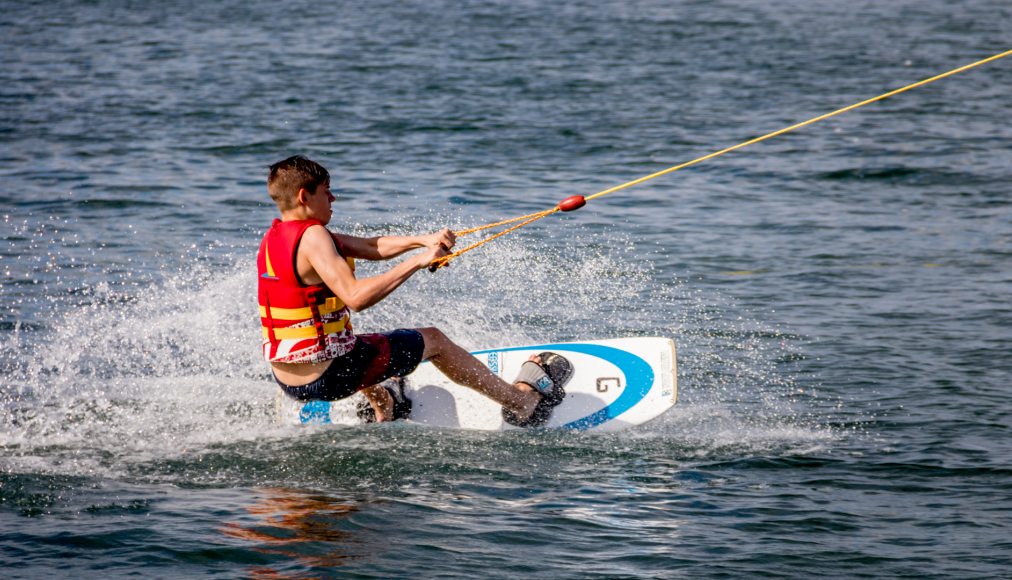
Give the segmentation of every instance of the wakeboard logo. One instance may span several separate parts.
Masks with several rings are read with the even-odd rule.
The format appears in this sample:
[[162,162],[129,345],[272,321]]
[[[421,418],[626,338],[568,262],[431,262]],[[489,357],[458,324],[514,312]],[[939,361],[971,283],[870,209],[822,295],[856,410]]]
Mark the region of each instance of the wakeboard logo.
[[537,382],[536,386],[539,391],[544,392],[549,389],[553,386],[551,379],[547,376],[542,376]]
[[493,352],[488,354],[487,363],[488,368],[494,373],[499,374],[499,352]]
[[621,388],[621,380],[617,377],[599,377],[596,381],[596,390],[600,393],[605,393],[609,391],[609,389],[616,389]]

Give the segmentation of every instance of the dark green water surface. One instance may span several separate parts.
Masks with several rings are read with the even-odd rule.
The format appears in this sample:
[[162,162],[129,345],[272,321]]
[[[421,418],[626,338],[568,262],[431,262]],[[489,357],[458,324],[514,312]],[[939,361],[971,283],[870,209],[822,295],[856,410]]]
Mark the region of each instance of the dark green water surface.
[[924,1],[508,2],[0,2],[0,577],[422,578],[1007,577],[1012,566],[1012,192],[1012,59],[1006,59],[593,202],[578,212],[546,219],[468,255],[434,275],[419,273],[389,300],[355,317],[359,332],[434,324],[467,347],[641,335],[670,336],[678,342],[680,402],[649,425],[618,434],[437,431],[403,425],[297,428],[275,424],[273,384],[258,351],[254,259],[261,234],[275,214],[264,186],[266,166],[290,154],[303,153],[329,166],[337,196],[332,228],[361,235],[418,233],[471,226],[550,207],[566,196],[594,192],[1012,48],[1012,6],[1001,0]]

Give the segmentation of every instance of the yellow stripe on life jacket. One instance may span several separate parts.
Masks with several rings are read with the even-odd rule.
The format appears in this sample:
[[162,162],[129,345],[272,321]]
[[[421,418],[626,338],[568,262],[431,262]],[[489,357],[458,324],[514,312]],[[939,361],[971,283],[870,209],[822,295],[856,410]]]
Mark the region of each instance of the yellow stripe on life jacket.
[[[277,340],[300,339],[312,339],[317,338],[317,331],[315,326],[303,326],[305,327],[274,328],[274,334]],[[323,331],[325,335],[338,333],[344,330],[347,324],[349,318],[347,316],[336,322],[323,324]],[[269,339],[269,329],[266,327],[262,327],[262,334],[265,339]]]
[[[309,307],[291,308],[271,307],[271,319],[292,321],[307,320],[312,319],[312,312]],[[319,312],[321,316],[327,315],[342,309],[345,305],[337,297],[331,297],[326,299],[325,303],[320,305]],[[260,314],[261,318],[267,318],[267,309],[261,305],[260,308]]]
[[277,278],[271,262],[270,258],[269,249],[269,244],[265,239],[264,256],[265,256],[266,270],[267,275],[272,278]]

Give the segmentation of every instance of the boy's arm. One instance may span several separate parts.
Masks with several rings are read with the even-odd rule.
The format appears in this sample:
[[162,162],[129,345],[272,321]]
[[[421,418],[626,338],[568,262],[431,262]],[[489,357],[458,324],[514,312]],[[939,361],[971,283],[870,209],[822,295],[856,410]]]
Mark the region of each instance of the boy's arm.
[[[361,311],[375,304],[387,296],[420,269],[427,268],[431,261],[447,254],[447,249],[439,245],[431,247],[427,251],[400,262],[385,272],[368,278],[357,279],[344,258],[338,253],[330,233],[323,226],[311,226],[304,234],[298,250],[299,273],[305,283],[316,283],[317,278],[325,284],[353,311]],[[303,265],[309,266],[304,270]]]
[[451,230],[445,229],[428,235],[418,236],[384,236],[368,238],[363,238],[342,234],[332,233],[344,250],[348,257],[370,260],[384,260],[396,257],[410,250],[424,247],[433,248],[441,245],[449,249],[455,244],[455,235]]

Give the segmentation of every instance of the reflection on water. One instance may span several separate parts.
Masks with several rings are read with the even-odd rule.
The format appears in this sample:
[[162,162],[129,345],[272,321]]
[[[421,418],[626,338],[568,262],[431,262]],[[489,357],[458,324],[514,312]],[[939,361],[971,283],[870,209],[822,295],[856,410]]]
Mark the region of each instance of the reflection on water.
[[[275,566],[259,566],[249,569],[248,576],[255,578],[287,578],[302,577],[306,569],[318,570],[337,567],[356,557],[356,550],[350,548],[361,542],[349,528],[347,517],[359,510],[354,504],[320,494],[285,488],[261,488],[255,502],[245,510],[256,519],[251,522],[225,522],[219,530],[226,536],[252,543],[251,550],[275,557],[279,556],[291,561],[276,561]],[[294,569],[287,571],[277,570],[278,567]]]

